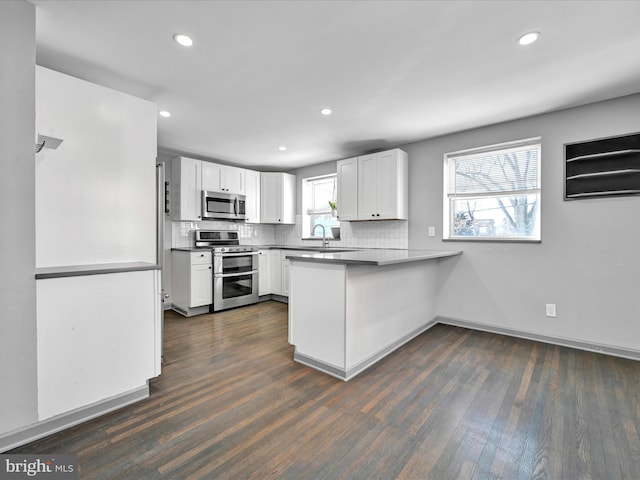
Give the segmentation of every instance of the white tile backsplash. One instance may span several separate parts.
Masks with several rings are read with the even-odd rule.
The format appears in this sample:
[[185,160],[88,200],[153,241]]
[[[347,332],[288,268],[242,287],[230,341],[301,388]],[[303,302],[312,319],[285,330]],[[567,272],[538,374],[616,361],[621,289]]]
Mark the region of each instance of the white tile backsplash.
[[[252,245],[320,246],[319,240],[302,240],[302,215],[297,215],[295,225],[244,224],[220,221],[186,222],[172,222],[172,248],[193,247],[196,228],[210,230],[238,230],[241,244]],[[408,249],[408,221],[371,221],[369,222],[341,222],[341,239],[330,241],[330,247],[366,248]]]
[[[340,240],[331,240],[330,247],[369,248],[408,249],[408,221],[372,221],[370,222],[341,222]],[[297,246],[317,246],[320,242],[316,240],[302,240],[302,215],[297,215],[295,225],[280,225],[275,228],[275,244]]]
[[238,231],[241,244],[252,245],[270,245],[275,243],[274,235],[275,225],[257,224],[247,224],[219,221],[204,221],[200,222],[172,222],[172,240],[171,244],[172,248],[178,248],[193,247],[195,240],[195,229],[210,230],[229,230]]

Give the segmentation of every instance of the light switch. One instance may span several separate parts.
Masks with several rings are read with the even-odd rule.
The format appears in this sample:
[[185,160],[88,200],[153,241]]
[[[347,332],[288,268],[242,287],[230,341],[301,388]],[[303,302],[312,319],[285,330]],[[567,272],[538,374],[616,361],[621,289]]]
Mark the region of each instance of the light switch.
[[429,226],[428,229],[428,236],[430,237],[434,237],[435,235],[435,226]]

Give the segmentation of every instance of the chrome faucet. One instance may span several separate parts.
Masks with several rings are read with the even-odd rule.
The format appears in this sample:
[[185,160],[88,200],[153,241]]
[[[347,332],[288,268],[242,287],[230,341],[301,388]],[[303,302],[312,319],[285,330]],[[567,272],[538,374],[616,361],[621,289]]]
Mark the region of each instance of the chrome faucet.
[[313,228],[312,233],[313,236],[317,227],[321,227],[322,229],[323,234],[322,245],[324,247],[328,247],[329,245],[329,243],[327,239],[326,238],[326,233],[324,225],[320,224],[316,224]]

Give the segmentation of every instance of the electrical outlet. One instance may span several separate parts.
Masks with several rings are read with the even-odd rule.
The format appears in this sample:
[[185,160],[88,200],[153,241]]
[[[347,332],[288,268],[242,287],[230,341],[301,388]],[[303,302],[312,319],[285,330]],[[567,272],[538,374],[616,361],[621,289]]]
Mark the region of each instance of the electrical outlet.
[[546,316],[549,317],[556,317],[556,304],[546,304]]
[[428,236],[430,237],[434,237],[435,235],[435,226],[429,226],[428,229]]

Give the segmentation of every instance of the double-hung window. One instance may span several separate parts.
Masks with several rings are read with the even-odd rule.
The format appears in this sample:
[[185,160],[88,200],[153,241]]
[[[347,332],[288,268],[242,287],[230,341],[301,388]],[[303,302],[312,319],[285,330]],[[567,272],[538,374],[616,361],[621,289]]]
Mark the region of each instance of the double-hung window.
[[317,224],[325,226],[326,237],[331,238],[331,227],[335,227],[339,226],[339,222],[336,217],[335,211],[332,207],[336,201],[337,173],[323,176],[303,179],[302,183],[303,197],[303,217],[302,234],[303,238],[322,238],[322,228],[313,229]]
[[541,137],[445,154],[444,160],[444,239],[475,240],[540,241],[540,183]]

